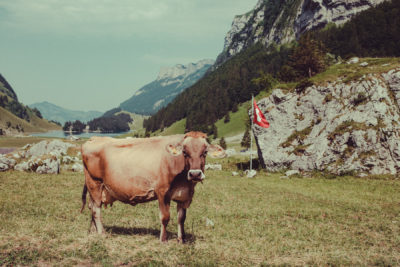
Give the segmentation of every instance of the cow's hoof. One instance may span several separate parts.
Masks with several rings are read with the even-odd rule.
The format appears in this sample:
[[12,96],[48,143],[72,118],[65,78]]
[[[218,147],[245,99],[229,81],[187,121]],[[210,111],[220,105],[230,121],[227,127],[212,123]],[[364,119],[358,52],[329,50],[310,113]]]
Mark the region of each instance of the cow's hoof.
[[184,244],[185,242],[186,241],[182,238],[177,238],[177,242],[181,244]]

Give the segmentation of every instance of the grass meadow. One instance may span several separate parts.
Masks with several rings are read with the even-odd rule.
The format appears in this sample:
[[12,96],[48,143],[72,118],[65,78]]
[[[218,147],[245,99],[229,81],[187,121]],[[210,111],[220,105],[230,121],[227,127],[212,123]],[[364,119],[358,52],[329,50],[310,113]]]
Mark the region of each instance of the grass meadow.
[[196,187],[195,197],[188,211],[186,223],[187,243],[182,245],[176,242],[177,226],[175,203],[171,207],[171,220],[169,226],[169,243],[161,244],[158,238],[160,225],[158,217],[158,205],[155,201],[133,207],[116,201],[112,208],[103,209],[103,220],[107,233],[103,236],[88,233],[90,219],[88,208],[80,215],[83,174],[65,172],[58,175],[41,175],[32,173],[10,172],[0,173],[0,266],[72,266],[229,266],[308,265],[337,266],[372,265],[381,266],[400,265],[400,181],[393,179],[361,179],[349,177],[330,179],[317,177],[288,179],[279,174],[269,174],[261,172],[253,179],[238,176],[232,177],[230,171],[206,171],[206,181]]

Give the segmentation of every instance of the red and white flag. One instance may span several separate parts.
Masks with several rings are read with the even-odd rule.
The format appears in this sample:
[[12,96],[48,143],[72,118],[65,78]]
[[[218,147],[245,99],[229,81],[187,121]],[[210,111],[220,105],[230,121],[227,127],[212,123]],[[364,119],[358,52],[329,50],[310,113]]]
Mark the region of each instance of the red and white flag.
[[255,99],[253,104],[254,106],[254,111],[253,122],[258,125],[264,128],[268,128],[270,125],[268,121],[266,119],[264,115],[261,111],[259,107],[257,105]]

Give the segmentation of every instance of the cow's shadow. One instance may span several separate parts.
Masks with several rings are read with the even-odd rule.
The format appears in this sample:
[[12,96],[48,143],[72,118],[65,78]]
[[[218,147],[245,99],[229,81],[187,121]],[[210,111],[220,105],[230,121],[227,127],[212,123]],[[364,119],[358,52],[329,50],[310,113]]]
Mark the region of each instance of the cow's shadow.
[[[149,228],[131,227],[109,226],[104,226],[106,232],[111,234],[118,235],[136,235],[140,236],[147,235],[151,235],[156,237],[159,238],[160,234],[160,230],[156,229]],[[190,244],[195,243],[196,239],[194,235],[187,233],[185,235],[185,242],[186,244]],[[177,235],[178,234],[167,231],[168,239],[168,240],[173,241],[171,240],[177,239]]]

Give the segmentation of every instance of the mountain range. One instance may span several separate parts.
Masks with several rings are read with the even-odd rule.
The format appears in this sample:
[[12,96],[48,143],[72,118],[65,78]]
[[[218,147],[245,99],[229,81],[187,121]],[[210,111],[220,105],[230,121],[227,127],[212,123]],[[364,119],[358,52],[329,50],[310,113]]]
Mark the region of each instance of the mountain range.
[[67,121],[72,121],[79,120],[83,122],[86,122],[98,117],[99,117],[104,113],[97,111],[79,111],[67,109],[45,101],[43,102],[35,103],[28,106],[32,108],[37,108],[45,119],[56,121],[63,124]]
[[147,115],[153,114],[163,107],[170,103],[174,98],[187,88],[191,86],[199,80],[213,64],[215,60],[205,59],[194,63],[190,63],[185,65],[179,64],[172,67],[165,67],[160,70],[157,79],[137,90],[133,96],[120,104],[120,108],[129,112],[138,114]]

